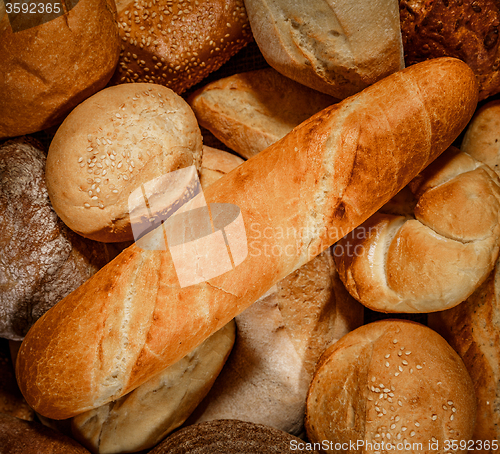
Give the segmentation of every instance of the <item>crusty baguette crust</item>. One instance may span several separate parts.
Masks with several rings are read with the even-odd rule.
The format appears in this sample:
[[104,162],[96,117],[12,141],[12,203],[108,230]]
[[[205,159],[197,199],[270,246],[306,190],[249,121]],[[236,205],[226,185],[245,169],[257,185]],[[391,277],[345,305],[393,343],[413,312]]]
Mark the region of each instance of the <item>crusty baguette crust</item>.
[[17,374],[20,387],[28,402],[41,414],[56,419],[67,418],[120,397],[169,365],[174,363],[251,304],[275,283],[311,259],[368,218],[450,145],[471,118],[477,102],[477,83],[471,70],[459,60],[446,58],[429,61],[392,75],[358,94],[313,116],[282,139],[222,178],[204,192],[208,203],[232,203],[240,208],[245,225],[249,252],[245,261],[231,271],[203,283],[180,288],[169,251],[142,250],[134,244],[39,320],[28,334],[20,350],[17,362]]

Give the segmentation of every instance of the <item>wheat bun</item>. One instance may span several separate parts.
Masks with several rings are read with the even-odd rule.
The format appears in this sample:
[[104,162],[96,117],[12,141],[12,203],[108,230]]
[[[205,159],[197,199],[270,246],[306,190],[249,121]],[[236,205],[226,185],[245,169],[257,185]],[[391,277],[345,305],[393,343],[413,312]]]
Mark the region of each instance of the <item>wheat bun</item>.
[[[64,222],[74,231],[85,237],[104,242],[115,242],[133,240],[129,212],[135,210],[135,205],[129,205],[129,195],[144,183],[175,170],[192,166],[197,169],[201,167],[202,147],[202,137],[195,117],[188,104],[171,90],[163,86],[151,84],[125,84],[105,89],[88,99],[73,110],[57,131],[49,149],[46,172],[48,192],[54,209]],[[159,196],[169,189],[160,186],[154,189]]]
[[[64,15],[39,25],[19,30],[10,22],[2,1],[0,8],[0,138],[18,136],[38,131],[57,124],[76,106],[85,99],[104,87],[110,79],[117,63],[120,49],[118,29],[116,22],[116,8],[113,0],[81,0]],[[27,21],[29,26],[30,14],[18,14],[17,20]]]
[[[344,443],[354,442],[387,443],[422,443],[421,449],[398,449],[425,454],[436,452],[430,448],[429,442],[437,442],[442,449],[445,440],[469,440],[474,430],[476,405],[473,384],[461,359],[443,338],[431,329],[417,323],[404,320],[386,320],[362,326],[348,334],[326,351],[320,360],[310,387],[307,402],[306,427],[309,439],[313,442],[329,441]],[[362,452],[373,452],[366,446]],[[385,451],[374,446],[373,451]],[[338,452],[331,449],[326,452]]]

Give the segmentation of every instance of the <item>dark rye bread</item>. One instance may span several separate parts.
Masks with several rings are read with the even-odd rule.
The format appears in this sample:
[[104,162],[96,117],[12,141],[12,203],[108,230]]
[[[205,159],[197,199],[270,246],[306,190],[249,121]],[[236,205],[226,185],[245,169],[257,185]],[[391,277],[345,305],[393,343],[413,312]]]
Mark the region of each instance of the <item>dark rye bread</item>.
[[500,91],[500,59],[499,44],[500,9],[498,0],[432,0],[428,1],[400,0],[400,13],[401,27],[406,66],[432,58],[447,56],[459,58],[467,63],[473,70],[480,84],[479,101]]
[[218,420],[197,424],[187,427],[172,435],[150,452],[150,454],[258,454],[287,454],[291,453],[306,454],[318,454],[316,451],[301,449],[305,445],[304,441],[285,432],[263,425],[235,420]]
[[33,421],[25,421],[0,412],[0,454],[91,454],[86,449],[70,438],[54,430]]
[[119,248],[85,239],[70,231],[57,216],[52,208],[47,191],[44,172],[46,157],[39,144],[32,139],[19,138],[7,142],[0,146],[0,255],[2,259],[0,265],[0,337],[16,340],[22,340],[27,331],[38,318],[60,300],[74,290],[119,253]]

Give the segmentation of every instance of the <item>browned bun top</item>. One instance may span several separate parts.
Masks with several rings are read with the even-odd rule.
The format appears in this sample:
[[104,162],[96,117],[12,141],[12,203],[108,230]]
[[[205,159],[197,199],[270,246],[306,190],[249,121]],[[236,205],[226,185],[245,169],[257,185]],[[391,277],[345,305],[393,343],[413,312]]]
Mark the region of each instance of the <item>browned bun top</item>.
[[0,453],[5,454],[88,454],[90,453],[75,441],[54,430],[32,421],[26,421],[1,413],[0,414]]
[[442,337],[427,327],[410,321],[385,320],[363,326],[348,334],[326,351],[319,363],[310,387],[307,403],[306,428],[311,441],[331,440],[340,442],[359,441],[377,443],[422,443],[420,450],[414,448],[411,452],[432,453],[429,442],[437,440],[442,448],[445,440],[469,440],[474,429],[476,404],[472,382],[461,359]]
[[473,70],[480,84],[479,99],[484,99],[500,91],[499,50],[499,36],[500,10],[498,2],[494,0],[455,1],[449,0],[427,2],[407,0],[400,0],[400,9],[401,27],[406,64],[409,65],[432,58],[447,56],[456,57],[466,62]]
[[118,1],[118,20],[122,42],[119,64],[111,83],[142,82],[151,82],[167,86],[176,92],[181,93],[204,78],[211,72],[217,69],[251,40],[252,36],[243,0],[218,0],[206,1],[184,0],[173,2],[162,0],[151,3],[146,0]]
[[[0,12],[0,138],[17,136],[38,131],[58,123],[79,103],[106,85],[114,71],[119,56],[119,39],[116,21],[116,8],[112,0],[79,0],[75,6],[62,16],[36,26],[17,31],[15,24],[11,26],[2,1]],[[16,15],[18,20],[31,21],[30,13]],[[62,11],[68,11],[68,7],[59,2]]]
[[306,449],[304,441],[283,431],[262,425],[235,420],[217,420],[189,426],[172,435],[154,449],[151,454],[249,454],[288,454],[292,452],[303,454],[317,454],[317,451]]
[[201,165],[202,138],[196,119],[188,104],[171,90],[163,86],[152,84],[126,84],[105,89],[85,101],[72,111],[58,130],[51,144],[47,160],[47,186],[53,207],[60,217],[71,229],[85,237],[106,242],[128,241],[133,239],[129,214],[129,195],[143,184],[160,176],[185,167],[194,166],[199,169]]

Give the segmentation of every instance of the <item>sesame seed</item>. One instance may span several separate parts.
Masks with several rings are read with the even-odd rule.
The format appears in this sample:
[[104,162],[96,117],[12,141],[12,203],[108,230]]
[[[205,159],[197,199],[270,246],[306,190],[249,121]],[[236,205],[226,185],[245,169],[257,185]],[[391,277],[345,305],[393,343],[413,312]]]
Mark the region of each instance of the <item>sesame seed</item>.
[[104,177],[107,173],[107,170],[105,170],[107,169],[103,170],[102,174]]
[[93,195],[92,200],[98,200],[98,196],[94,196]]
[[397,423],[400,419],[400,417],[398,416],[397,417],[396,415],[395,420]]
[[415,431],[411,431],[410,433],[410,437],[414,437],[415,435]]
[[403,359],[402,364],[406,366],[407,365],[409,364],[408,361],[404,360]]
[[455,407],[453,407],[452,410],[453,414],[454,413],[457,411]]
[[392,430],[396,428],[396,424],[392,424],[390,427]]
[[387,368],[390,366],[389,362],[386,362],[385,365]]
[[443,410],[447,410],[449,408],[445,405],[442,406]]
[[407,430],[407,427],[404,426],[400,429],[404,432]]
[[414,423],[416,427],[420,427],[420,423],[416,421],[414,422],[416,423]]
[[90,208],[90,204],[89,203],[85,203],[84,206],[86,208]]
[[402,407],[403,405],[401,401],[402,400],[398,400],[398,405]]
[[406,350],[405,355],[407,355],[407,356],[411,354],[411,351],[407,351]]
[[437,420],[437,415],[432,415],[432,418],[430,418],[434,421]]
[[453,405],[453,401],[449,400],[448,402],[447,400],[447,404],[451,406]]
[[385,357],[387,360],[390,356],[390,352],[389,354],[386,354]]
[[403,372],[403,367],[402,366],[398,366],[398,370],[401,372]]
[[396,377],[400,375],[400,374],[401,373],[397,372],[394,374]]
[[454,419],[454,415],[453,413],[450,417],[450,420],[453,421]]
[[417,365],[416,367],[418,370],[422,369],[422,366],[421,365]]
[[118,194],[118,190],[117,189],[113,189],[112,192],[116,194],[117,192]]

